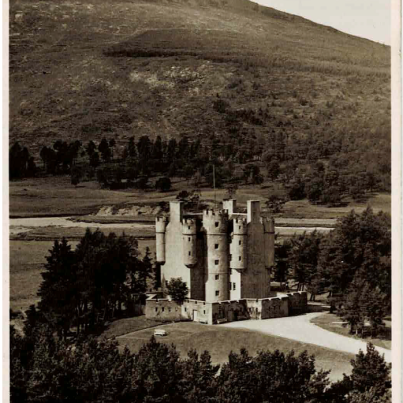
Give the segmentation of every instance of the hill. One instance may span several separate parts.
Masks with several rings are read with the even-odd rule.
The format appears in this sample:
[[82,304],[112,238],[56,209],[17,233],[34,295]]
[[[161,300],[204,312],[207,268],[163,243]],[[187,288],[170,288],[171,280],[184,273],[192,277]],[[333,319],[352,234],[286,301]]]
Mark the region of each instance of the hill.
[[278,154],[280,142],[283,153],[292,152],[305,158],[316,144],[314,159],[336,156],[390,175],[390,48],[364,39],[358,38],[295,16],[257,5],[247,0],[164,0],[72,1],[66,0],[50,1],[12,0],[10,7],[10,142],[20,141],[37,156],[44,145],[50,146],[56,140],[100,141],[101,137],[115,138],[118,150],[123,148],[130,136],[160,136],[165,139],[187,136],[215,144],[229,142],[235,146],[251,147],[263,152],[272,144]]

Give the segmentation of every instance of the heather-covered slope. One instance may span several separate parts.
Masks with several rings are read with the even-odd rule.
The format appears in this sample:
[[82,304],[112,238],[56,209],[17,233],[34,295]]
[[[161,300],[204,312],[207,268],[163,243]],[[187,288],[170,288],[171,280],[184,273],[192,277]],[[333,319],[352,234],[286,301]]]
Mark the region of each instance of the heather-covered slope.
[[[164,137],[199,136],[205,141],[230,138],[245,146],[252,142],[256,147],[265,147],[268,139],[280,133],[295,147],[308,138],[338,147],[346,147],[350,156],[355,154],[367,164],[389,160],[390,138],[390,48],[345,34],[294,16],[259,6],[246,0],[118,1],[22,1],[10,3],[10,141],[18,140],[35,153],[44,145],[50,145],[57,139],[99,140],[104,136],[115,138],[119,148],[125,144],[130,136],[151,135]],[[301,146],[301,154],[308,151]]]

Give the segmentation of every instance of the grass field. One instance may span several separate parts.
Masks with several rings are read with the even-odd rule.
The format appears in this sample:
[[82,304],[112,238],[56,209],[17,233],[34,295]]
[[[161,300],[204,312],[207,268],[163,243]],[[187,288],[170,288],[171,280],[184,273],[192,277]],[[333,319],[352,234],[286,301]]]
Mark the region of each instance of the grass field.
[[[279,350],[286,352],[293,350],[297,353],[307,350],[309,354],[315,354],[317,369],[331,370],[331,380],[341,379],[343,373],[349,373],[351,369],[350,362],[353,355],[332,350],[283,338],[267,335],[262,333],[245,330],[224,328],[219,326],[204,325],[188,322],[183,322],[164,325],[163,327],[169,335],[157,340],[167,344],[175,344],[181,355],[185,356],[190,349],[194,349],[200,353],[207,349],[210,353],[214,363],[221,364],[227,361],[230,351],[237,351],[244,346],[252,355],[262,350]],[[150,328],[126,335],[118,338],[119,344],[127,347],[133,351],[137,351],[143,344],[147,342],[154,333],[154,329]]]
[[[343,319],[334,314],[327,313],[318,317],[313,319],[311,322],[318,326],[322,328],[351,338],[355,338],[359,340],[363,340],[349,333],[349,327],[343,327],[342,323]],[[391,349],[390,326],[390,322],[386,322],[386,326],[389,331],[387,335],[383,338],[372,338],[368,337],[365,341],[370,342],[375,345],[384,348]]]

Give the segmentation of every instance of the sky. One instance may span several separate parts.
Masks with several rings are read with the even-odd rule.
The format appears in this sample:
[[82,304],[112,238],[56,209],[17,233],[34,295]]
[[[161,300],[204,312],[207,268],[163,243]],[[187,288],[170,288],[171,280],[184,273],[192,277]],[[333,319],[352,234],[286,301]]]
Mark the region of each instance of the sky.
[[358,36],[389,45],[391,44],[390,32],[391,22],[391,11],[390,0],[251,0],[254,2],[293,14],[298,15],[323,25],[327,25],[347,33]]

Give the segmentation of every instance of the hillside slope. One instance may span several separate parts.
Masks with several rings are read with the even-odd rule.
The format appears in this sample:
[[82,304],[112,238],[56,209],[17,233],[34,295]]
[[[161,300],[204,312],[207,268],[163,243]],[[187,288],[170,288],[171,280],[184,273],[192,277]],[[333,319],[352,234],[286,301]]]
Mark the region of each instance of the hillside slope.
[[[10,3],[10,142],[18,140],[37,154],[42,146],[61,138],[67,140],[98,141],[104,136],[115,138],[119,147],[123,147],[131,135],[138,137],[144,134],[166,138],[197,135],[205,141],[233,137],[240,144],[257,143],[263,147],[272,136],[280,132],[293,144],[313,137],[314,141],[349,143],[348,151],[369,164],[389,160],[390,136],[390,47],[354,37],[291,15],[257,5],[246,0],[116,1],[96,0],[71,1],[67,0],[49,1],[21,0]],[[217,98],[222,102],[223,107],[217,106]]]

